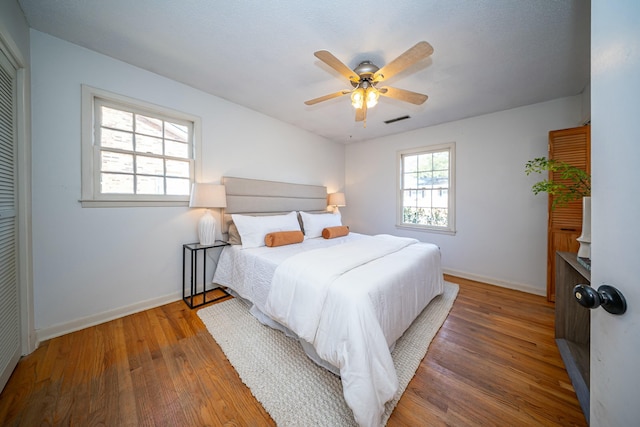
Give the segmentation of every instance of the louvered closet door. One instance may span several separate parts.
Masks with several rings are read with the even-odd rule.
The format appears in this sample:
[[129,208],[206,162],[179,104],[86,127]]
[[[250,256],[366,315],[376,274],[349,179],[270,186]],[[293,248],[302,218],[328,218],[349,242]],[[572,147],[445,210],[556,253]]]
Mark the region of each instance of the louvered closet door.
[[20,355],[20,322],[17,273],[17,244],[16,201],[17,197],[16,166],[16,71],[0,48],[0,390],[3,388],[16,365]]
[[[579,244],[576,239],[580,236],[582,229],[582,200],[571,201],[567,206],[558,206],[552,210],[553,197],[549,197],[549,203],[548,242],[547,297],[549,301],[555,301],[555,255],[557,251],[578,253]],[[586,171],[590,173],[590,125],[575,128],[553,131],[549,132],[549,158],[563,161]],[[552,174],[552,180],[568,184],[568,180],[562,180],[559,171]]]

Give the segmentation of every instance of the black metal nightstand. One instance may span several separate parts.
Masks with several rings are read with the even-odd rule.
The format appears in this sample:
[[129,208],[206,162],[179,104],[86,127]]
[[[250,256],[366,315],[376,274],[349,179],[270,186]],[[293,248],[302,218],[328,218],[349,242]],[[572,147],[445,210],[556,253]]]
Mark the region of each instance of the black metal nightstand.
[[[202,305],[228,297],[230,295],[220,286],[214,286],[208,289],[208,285],[213,285],[207,282],[206,278],[207,274],[207,251],[211,249],[215,249],[219,251],[217,255],[219,256],[224,246],[228,246],[227,242],[217,240],[211,245],[201,245],[197,243],[183,244],[183,299],[188,306],[193,309]],[[202,277],[201,290],[198,292],[198,253],[201,252],[202,270]],[[188,251],[190,255],[190,267],[189,286],[187,286],[187,264],[186,255]],[[217,256],[212,262],[217,265]],[[225,295],[219,296],[220,291]],[[214,293],[219,295],[214,297]],[[212,299],[207,299],[208,295]]]

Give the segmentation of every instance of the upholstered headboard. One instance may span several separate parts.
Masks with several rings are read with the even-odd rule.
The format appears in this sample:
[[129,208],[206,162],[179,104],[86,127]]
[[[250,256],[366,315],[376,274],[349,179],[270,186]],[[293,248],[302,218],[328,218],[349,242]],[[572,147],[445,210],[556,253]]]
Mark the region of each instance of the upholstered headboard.
[[244,178],[223,177],[222,182],[225,186],[227,205],[223,212],[223,221],[222,232],[227,233],[232,214],[249,214],[258,215],[287,213],[293,211],[319,212],[326,211],[327,205],[327,190],[324,186],[288,183]]

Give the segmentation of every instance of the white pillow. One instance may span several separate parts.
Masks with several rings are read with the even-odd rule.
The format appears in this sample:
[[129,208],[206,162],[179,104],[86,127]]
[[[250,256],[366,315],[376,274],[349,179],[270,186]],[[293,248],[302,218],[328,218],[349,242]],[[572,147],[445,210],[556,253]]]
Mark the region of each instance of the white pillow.
[[312,214],[301,211],[300,213],[302,220],[305,237],[310,238],[320,237],[322,234],[322,230],[327,227],[340,226],[342,225],[340,214],[326,213],[328,214]]
[[237,228],[241,238],[243,249],[265,246],[265,237],[268,233],[280,231],[293,231],[300,230],[300,226],[298,221],[296,212],[293,211],[285,215],[259,216],[249,216],[236,214],[232,214],[232,218]]

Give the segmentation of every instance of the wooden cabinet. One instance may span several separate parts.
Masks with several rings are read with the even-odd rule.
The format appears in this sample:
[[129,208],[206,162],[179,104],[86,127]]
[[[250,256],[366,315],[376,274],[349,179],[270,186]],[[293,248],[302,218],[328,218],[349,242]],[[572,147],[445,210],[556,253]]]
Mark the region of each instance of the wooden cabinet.
[[556,279],[555,338],[564,363],[587,421],[589,420],[590,394],[590,311],[578,303],[574,298],[573,289],[577,284],[585,284],[590,285],[590,272],[577,262],[577,254],[566,252],[557,252],[556,257],[557,266]]
[[[547,281],[547,300],[555,301],[555,291],[556,251],[578,253],[579,245],[576,239],[582,234],[582,200],[574,201],[565,206],[557,206],[552,210],[553,198],[550,194],[548,204],[548,238]],[[566,162],[590,173],[590,125],[582,127],[551,131],[549,133],[549,158]],[[550,173],[551,180],[563,182],[558,173]]]

